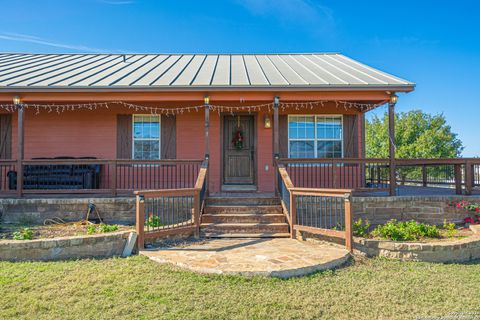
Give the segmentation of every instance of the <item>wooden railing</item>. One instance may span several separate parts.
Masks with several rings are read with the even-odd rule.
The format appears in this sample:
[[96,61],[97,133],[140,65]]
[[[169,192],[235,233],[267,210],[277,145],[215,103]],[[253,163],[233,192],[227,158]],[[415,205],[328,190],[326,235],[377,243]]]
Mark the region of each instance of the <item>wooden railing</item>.
[[139,250],[144,248],[145,239],[156,238],[176,234],[193,233],[197,238],[199,235],[201,215],[203,211],[206,196],[208,192],[208,183],[207,179],[208,167],[208,159],[201,164],[194,186],[176,189],[146,190],[135,191],[136,199],[136,221],[137,243]]
[[296,238],[296,231],[301,231],[344,239],[347,250],[352,251],[353,235],[351,202],[352,190],[348,189],[303,188],[295,187],[284,165],[278,163],[278,190],[284,212],[288,221],[292,238]]
[[390,161],[385,159],[364,159],[343,158],[339,159],[280,159],[278,163],[284,165],[294,186],[306,188],[352,189],[357,192],[366,191],[385,191],[390,190],[390,186],[411,186],[455,189],[455,193],[470,195],[474,187],[480,186],[480,159],[465,158],[447,159],[395,159],[394,164],[394,176],[390,175]]
[[10,196],[15,193],[19,196],[26,194],[54,194],[71,193],[123,195],[131,195],[134,190],[155,189],[170,189],[193,188],[203,160],[129,160],[79,159],[39,159],[22,161],[22,179],[18,179],[18,162],[14,160],[0,160],[0,194]]

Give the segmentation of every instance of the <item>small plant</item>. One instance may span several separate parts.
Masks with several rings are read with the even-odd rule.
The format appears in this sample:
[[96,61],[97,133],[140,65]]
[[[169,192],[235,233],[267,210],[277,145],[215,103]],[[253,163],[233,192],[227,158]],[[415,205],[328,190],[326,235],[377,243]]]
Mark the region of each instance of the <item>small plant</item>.
[[354,221],[352,226],[353,230],[353,234],[356,236],[362,237],[366,237],[368,235],[368,231],[370,227],[370,223],[369,223],[368,219],[365,219],[364,224],[361,218],[356,221]]
[[443,228],[445,231],[447,237],[451,237],[450,238],[455,236],[457,232],[456,228],[456,224],[454,223],[447,223],[447,221],[448,220],[444,219]]
[[480,217],[476,218],[470,217],[468,217],[464,219],[464,223],[467,224],[472,224],[477,225],[475,224],[480,224]]
[[87,233],[88,235],[92,235],[96,233],[97,226],[94,224],[89,224],[87,227]]
[[160,220],[158,216],[155,216],[151,213],[150,213],[148,218],[145,223],[145,226],[152,227],[152,228],[159,227],[163,225],[160,221]]
[[430,225],[422,223],[419,223],[413,220],[405,222],[399,222],[395,220],[391,220],[385,224],[377,226],[371,233],[373,236],[396,241],[412,241],[419,240],[423,238],[436,238],[440,237],[440,233],[438,228],[434,225]]
[[118,225],[100,224],[100,232],[105,233],[117,231],[119,227],[118,226]]
[[32,240],[33,236],[33,232],[31,229],[27,228],[22,228],[21,230],[13,233],[13,239],[16,240]]
[[480,204],[478,203],[474,203],[464,200],[461,201],[456,203],[455,206],[456,208],[463,209],[474,212],[476,215],[480,215]]

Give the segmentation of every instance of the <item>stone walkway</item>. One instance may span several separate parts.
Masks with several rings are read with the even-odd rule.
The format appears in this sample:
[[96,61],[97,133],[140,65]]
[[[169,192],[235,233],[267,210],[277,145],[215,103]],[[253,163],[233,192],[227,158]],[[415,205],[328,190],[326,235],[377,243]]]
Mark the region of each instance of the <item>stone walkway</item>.
[[163,247],[141,251],[140,253],[159,263],[169,263],[195,272],[217,274],[236,274],[252,276],[257,275],[285,278],[305,275],[314,272],[338,267],[347,262],[350,256],[347,250],[342,246],[304,242],[295,240],[278,238],[272,239],[263,238],[258,239],[207,239],[203,241],[174,247]]

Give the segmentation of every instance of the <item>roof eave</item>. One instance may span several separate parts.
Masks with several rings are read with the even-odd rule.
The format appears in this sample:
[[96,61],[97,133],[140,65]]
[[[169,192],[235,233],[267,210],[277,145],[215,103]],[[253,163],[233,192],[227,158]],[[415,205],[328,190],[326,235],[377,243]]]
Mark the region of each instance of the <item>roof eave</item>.
[[0,92],[8,93],[31,92],[143,92],[196,92],[201,91],[205,92],[226,91],[261,91],[265,92],[280,91],[296,91],[300,92],[307,91],[379,91],[406,92],[414,91],[415,86],[414,82],[402,85],[362,85],[328,86],[178,86],[174,87],[168,86],[161,87],[143,86],[120,86],[110,87],[112,86],[98,87],[85,86],[79,87],[48,87],[16,86],[0,87]]

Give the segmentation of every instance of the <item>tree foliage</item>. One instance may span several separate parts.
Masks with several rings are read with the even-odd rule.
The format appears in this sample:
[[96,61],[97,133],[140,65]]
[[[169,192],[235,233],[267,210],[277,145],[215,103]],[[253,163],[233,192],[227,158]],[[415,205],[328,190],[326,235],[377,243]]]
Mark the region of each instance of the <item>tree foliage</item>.
[[[443,114],[433,115],[417,110],[398,113],[395,114],[395,134],[396,158],[452,158],[460,156],[463,149],[462,141],[457,138],[457,134],[453,133]],[[374,116],[371,120],[366,120],[366,158],[388,158],[389,154],[388,121],[388,114],[386,111],[383,117]]]

